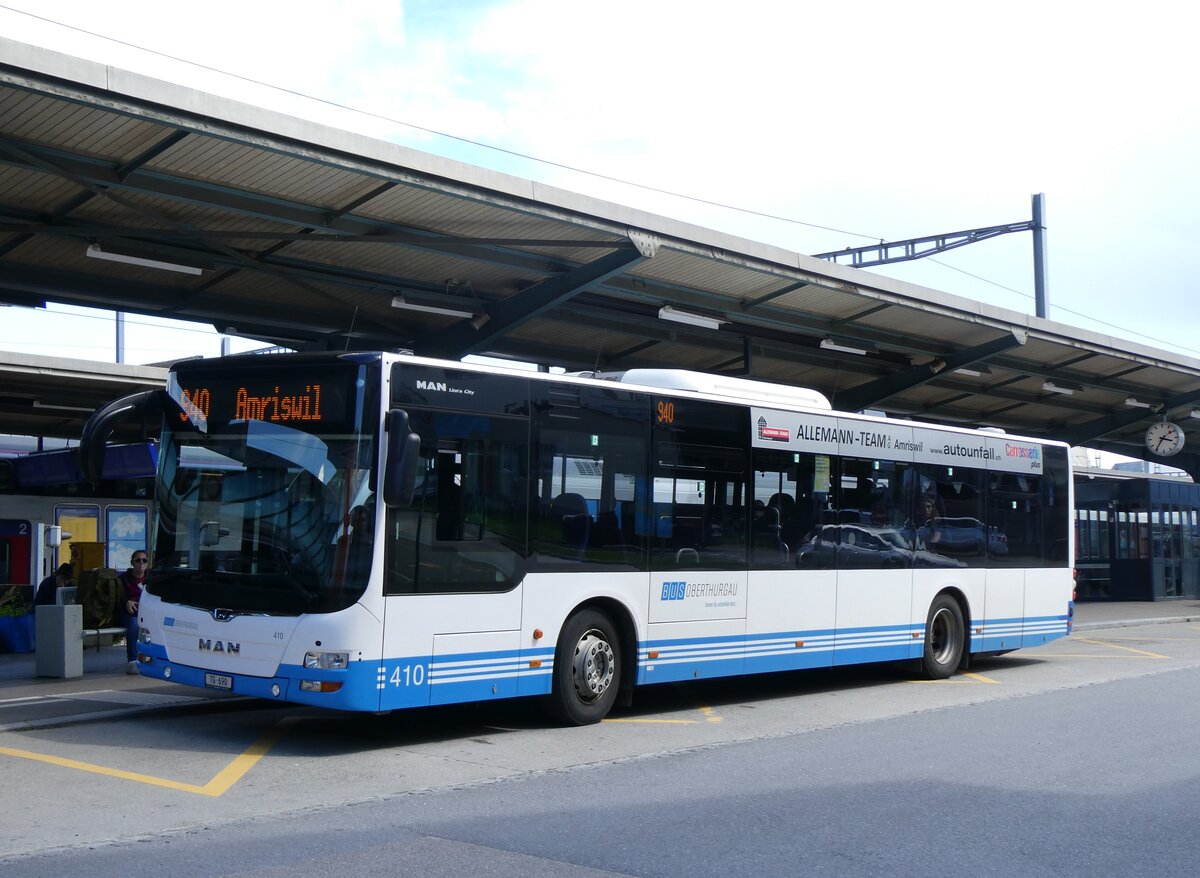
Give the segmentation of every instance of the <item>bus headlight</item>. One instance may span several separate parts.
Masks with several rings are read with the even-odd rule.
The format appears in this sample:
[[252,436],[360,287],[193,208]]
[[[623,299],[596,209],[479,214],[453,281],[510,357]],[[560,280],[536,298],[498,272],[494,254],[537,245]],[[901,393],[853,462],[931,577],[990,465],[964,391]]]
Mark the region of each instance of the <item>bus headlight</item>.
[[150,632],[145,628],[140,628],[139,630],[138,639],[140,643],[149,644],[153,642]]
[[309,651],[305,654],[304,665],[305,669],[346,669],[349,661],[349,652],[342,652]]

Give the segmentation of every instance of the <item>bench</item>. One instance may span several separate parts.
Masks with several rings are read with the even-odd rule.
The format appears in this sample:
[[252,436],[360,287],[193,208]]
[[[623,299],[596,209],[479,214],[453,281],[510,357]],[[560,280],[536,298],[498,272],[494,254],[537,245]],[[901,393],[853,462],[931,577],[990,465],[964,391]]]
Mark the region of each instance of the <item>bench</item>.
[[88,645],[88,637],[94,637],[94,644],[98,652],[102,646],[101,639],[102,636],[125,636],[128,630],[123,626],[115,627],[83,628],[82,633],[85,647]]
[[[123,636],[127,633],[125,625],[119,626],[95,627],[84,627],[82,631],[83,643],[87,646],[89,637],[94,638],[94,644],[98,652],[102,645],[101,636]],[[78,586],[64,586],[57,589],[56,594],[56,604],[76,604],[78,599]],[[111,613],[113,608],[110,606],[107,610]]]

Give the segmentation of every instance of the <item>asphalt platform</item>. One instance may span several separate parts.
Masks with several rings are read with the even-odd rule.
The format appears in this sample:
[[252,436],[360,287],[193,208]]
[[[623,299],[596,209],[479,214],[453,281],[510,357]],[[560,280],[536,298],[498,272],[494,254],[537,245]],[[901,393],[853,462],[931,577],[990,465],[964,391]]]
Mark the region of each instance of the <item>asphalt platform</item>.
[[[215,701],[239,699],[239,696],[164,683],[159,680],[128,674],[124,644],[112,645],[84,645],[82,677],[67,679],[37,677],[36,653],[0,654],[0,732],[71,724],[171,708],[182,709]],[[1074,631],[1145,625],[1200,621],[1200,600],[1186,599],[1160,602],[1086,602],[1077,604]]]

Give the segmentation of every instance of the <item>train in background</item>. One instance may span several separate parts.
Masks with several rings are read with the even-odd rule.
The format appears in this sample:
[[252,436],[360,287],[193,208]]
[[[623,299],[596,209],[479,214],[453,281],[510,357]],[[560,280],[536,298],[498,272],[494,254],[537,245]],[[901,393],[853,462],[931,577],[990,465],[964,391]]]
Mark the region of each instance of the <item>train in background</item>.
[[[110,446],[105,457],[103,480],[95,488],[83,479],[74,447],[38,450],[38,440],[25,437],[7,436],[0,438],[0,591],[13,584],[34,587],[59,564],[70,560],[72,542],[104,543],[104,566],[124,570],[134,549],[147,549],[147,534],[152,519],[157,445],[150,442]],[[60,526],[64,536],[60,547],[47,547],[43,532],[50,526]]]

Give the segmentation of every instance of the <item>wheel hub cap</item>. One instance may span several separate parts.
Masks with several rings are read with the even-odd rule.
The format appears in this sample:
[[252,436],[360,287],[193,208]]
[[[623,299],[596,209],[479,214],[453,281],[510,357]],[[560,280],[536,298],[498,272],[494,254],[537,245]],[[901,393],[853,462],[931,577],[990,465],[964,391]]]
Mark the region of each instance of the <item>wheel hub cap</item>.
[[615,670],[615,662],[612,648],[598,631],[592,630],[585,633],[577,645],[573,661],[573,679],[575,688],[580,698],[586,701],[594,701],[605,693],[613,682]]

